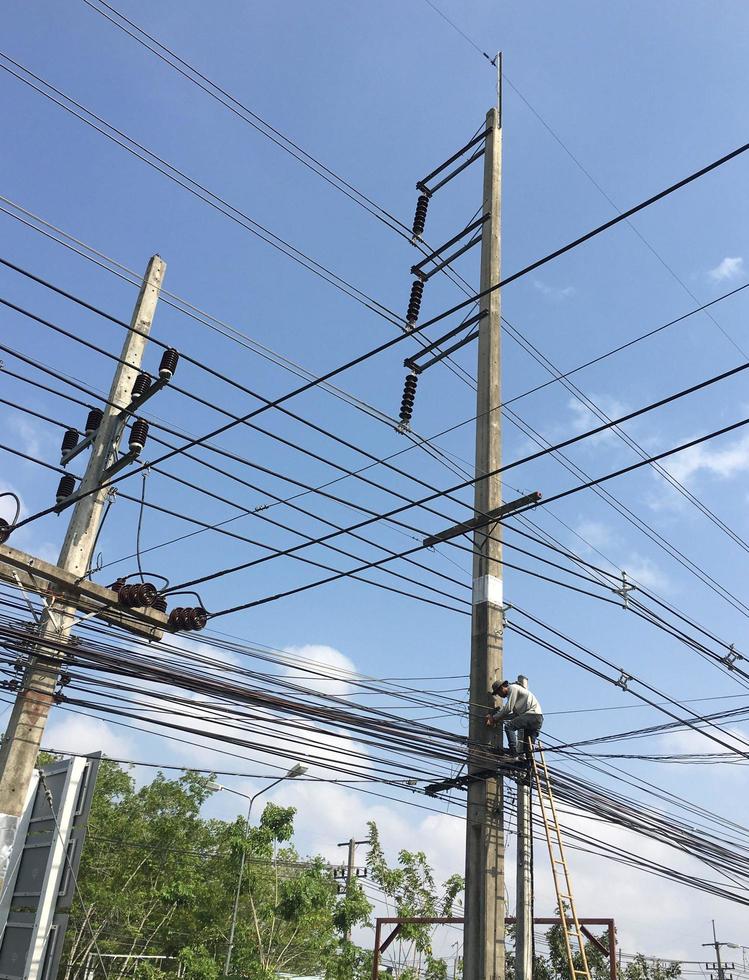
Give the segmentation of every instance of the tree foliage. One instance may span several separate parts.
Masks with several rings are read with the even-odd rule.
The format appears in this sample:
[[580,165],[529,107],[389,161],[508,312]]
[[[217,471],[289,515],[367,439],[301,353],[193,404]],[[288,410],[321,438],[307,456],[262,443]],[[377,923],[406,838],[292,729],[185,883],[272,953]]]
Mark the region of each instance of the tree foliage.
[[[424,852],[399,851],[396,865],[390,866],[385,857],[375,822],[369,822],[369,835],[368,867],[373,880],[395,907],[395,916],[433,918],[453,915],[457,899],[463,889],[463,878],[459,875],[453,875],[438,888]],[[399,956],[393,971],[400,980],[416,980],[423,975],[429,980],[447,980],[447,962],[434,954],[432,943],[433,928],[427,924],[412,923],[402,925],[399,934]]]
[[[185,980],[219,980],[223,977],[234,898],[243,854],[244,865],[231,975],[249,980],[270,980],[282,974],[322,976],[327,980],[369,980],[373,953],[348,940],[351,931],[370,923],[372,907],[356,878],[343,896],[322,857],[301,858],[294,844],[295,809],[268,803],[257,822],[248,830],[243,816],[232,822],[203,819],[200,809],[211,794],[211,778],[189,773],[172,780],[159,773],[150,784],[138,788],[127,770],[105,761],[100,768],[79,875],[79,893],[71,914],[60,974],[61,980],[166,980],[179,974]],[[394,863],[386,858],[376,825],[369,823],[369,877],[397,916],[430,918],[457,914],[464,881],[455,874],[439,885],[423,851],[400,850]],[[456,974],[433,948],[433,928],[426,924],[403,925],[398,941],[388,951],[388,969],[399,980],[444,980]],[[549,929],[543,951],[534,957],[533,980],[571,980],[560,926]],[[638,955],[621,971],[620,980],[679,980],[680,964],[665,963]],[[592,980],[609,980],[608,959],[591,942],[585,944]],[[514,980],[511,931],[507,959],[507,980]]]
[[88,970],[97,978],[141,977],[150,980],[179,975],[188,980],[217,980],[222,974],[242,853],[245,859],[231,973],[254,980],[266,980],[282,972],[326,975],[346,980],[355,974],[341,972],[341,961],[355,966],[364,956],[343,939],[348,928],[367,921],[371,908],[358,886],[341,898],[325,861],[320,856],[302,861],[293,843],[295,810],[267,803],[257,825],[248,831],[243,817],[231,822],[201,818],[201,806],[211,794],[210,778],[189,773],[172,780],[159,773],[151,783],[138,789],[129,773],[107,761],[100,768],[79,875],[80,894],[71,914],[60,975],[63,980],[83,980]]
[[[533,963],[533,980],[575,980],[570,972],[561,925],[552,925],[545,935],[545,954],[538,951],[534,952]],[[621,980],[677,980],[681,975],[681,964],[674,962],[665,962],[639,954],[617,974]],[[610,974],[608,957],[593,942],[585,941],[585,955],[592,980],[609,980]],[[508,928],[508,949],[505,968],[506,980],[514,980],[514,925]],[[582,969],[582,958],[578,952],[573,958],[576,971]],[[608,945],[607,932],[597,937],[604,946]]]

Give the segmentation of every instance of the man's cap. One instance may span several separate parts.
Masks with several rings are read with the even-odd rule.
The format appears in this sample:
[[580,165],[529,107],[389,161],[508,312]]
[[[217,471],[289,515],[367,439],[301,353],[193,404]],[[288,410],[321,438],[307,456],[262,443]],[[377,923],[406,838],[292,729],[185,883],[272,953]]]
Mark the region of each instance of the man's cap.
[[497,681],[493,682],[492,687],[492,693],[496,694],[504,686],[510,684],[506,679],[502,681]]

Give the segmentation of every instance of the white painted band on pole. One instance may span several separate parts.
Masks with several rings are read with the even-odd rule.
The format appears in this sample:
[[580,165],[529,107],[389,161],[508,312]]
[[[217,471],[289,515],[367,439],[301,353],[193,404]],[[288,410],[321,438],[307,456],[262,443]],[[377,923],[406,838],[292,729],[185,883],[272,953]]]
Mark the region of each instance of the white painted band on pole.
[[503,605],[503,584],[501,579],[491,575],[485,575],[473,580],[472,587],[472,604],[477,605],[487,602],[500,607]]

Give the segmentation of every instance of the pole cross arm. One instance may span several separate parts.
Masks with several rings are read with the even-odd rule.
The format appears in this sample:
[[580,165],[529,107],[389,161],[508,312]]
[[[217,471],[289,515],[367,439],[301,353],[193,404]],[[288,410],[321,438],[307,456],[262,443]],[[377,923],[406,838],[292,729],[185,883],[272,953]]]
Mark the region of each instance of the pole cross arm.
[[499,775],[513,777],[527,773],[529,767],[527,762],[515,761],[499,758],[495,767],[483,769],[465,775],[443,780],[426,786],[424,791],[427,796],[435,796],[439,793],[454,789],[460,789],[465,790],[470,784],[495,778]]
[[537,504],[542,498],[542,493],[535,491],[531,493],[502,505],[501,507],[491,510],[486,514],[454,526],[436,534],[423,539],[423,545],[430,548],[435,544],[449,540],[453,538],[486,526],[503,518],[524,507]]
[[[118,417],[120,421],[120,428],[124,428],[128,418],[133,415],[142,405],[165,387],[171,381],[171,376],[160,378],[153,382],[145,392],[131,399],[130,403],[118,411]],[[97,431],[93,431],[74,447],[70,450],[61,454],[60,464],[64,467],[81,453],[92,445],[96,438]]]
[[59,596],[85,614],[92,614],[141,637],[151,640],[161,640],[168,621],[167,615],[155,609],[121,608],[116,592],[22,551],[3,544],[0,547],[0,579],[17,586],[20,582],[23,588],[41,595]]

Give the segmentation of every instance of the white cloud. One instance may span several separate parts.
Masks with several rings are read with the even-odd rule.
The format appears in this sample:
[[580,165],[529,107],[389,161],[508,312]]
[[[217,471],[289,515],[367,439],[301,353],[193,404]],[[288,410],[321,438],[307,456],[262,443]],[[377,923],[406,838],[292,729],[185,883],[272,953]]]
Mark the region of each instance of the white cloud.
[[622,565],[629,579],[637,582],[645,588],[661,593],[670,591],[671,581],[663,570],[649,558],[633,553]]
[[22,452],[34,459],[42,459],[50,455],[51,449],[57,445],[55,438],[48,429],[38,422],[20,415],[11,413],[3,419],[6,427],[13,435],[12,444]]
[[339,696],[344,696],[354,691],[350,681],[351,676],[356,673],[354,663],[341,652],[330,646],[318,644],[309,644],[301,646],[284,647],[284,652],[299,661],[299,666],[290,665],[285,668],[285,674],[304,686],[321,693]]
[[[581,433],[606,423],[603,419],[584,403],[572,396],[567,403],[573,417],[572,426],[574,433]],[[606,395],[597,395],[593,394],[588,396],[591,403],[595,405],[605,417],[611,420],[627,414],[628,408],[624,403],[613,397]],[[612,443],[621,439],[613,429],[609,428],[584,440],[582,445],[586,447],[599,446],[603,443]]]
[[563,287],[555,287],[534,278],[533,283],[534,288],[543,295],[552,301],[559,302],[572,297],[576,292],[575,288],[570,285]]
[[45,733],[44,747],[64,752],[83,753],[102,751],[106,756],[117,759],[127,759],[132,757],[133,747],[129,739],[116,733],[109,724],[98,718],[78,716],[66,713],[52,720]]
[[749,435],[744,435],[729,445],[719,448],[713,448],[705,443],[697,445],[678,454],[662,463],[673,477],[683,483],[693,478],[700,472],[705,472],[722,479],[728,479],[739,473],[749,470]]
[[610,527],[601,522],[592,520],[584,520],[575,527],[576,533],[592,548],[603,548],[613,544],[613,535]]
[[744,268],[744,262],[743,258],[738,256],[734,257],[726,256],[717,266],[708,271],[708,277],[714,282],[718,283],[728,281],[736,278],[743,274]]

